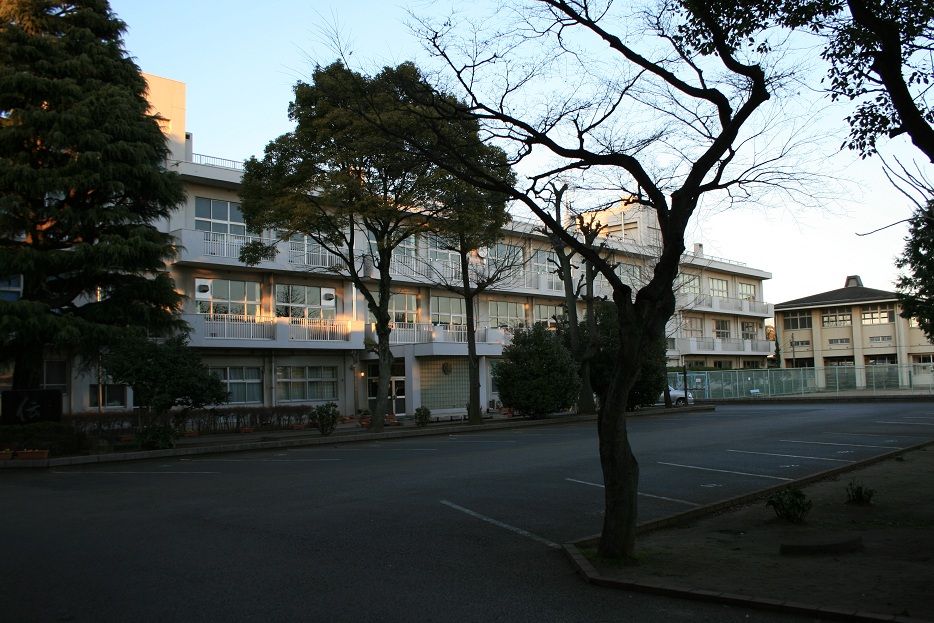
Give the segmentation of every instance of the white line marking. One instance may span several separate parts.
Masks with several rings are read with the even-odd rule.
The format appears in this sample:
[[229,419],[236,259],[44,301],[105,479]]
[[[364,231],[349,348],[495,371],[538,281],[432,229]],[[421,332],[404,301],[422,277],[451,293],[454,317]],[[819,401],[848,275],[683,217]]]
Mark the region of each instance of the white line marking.
[[478,519],[536,541],[554,549],[560,549],[560,545],[549,540],[522,529],[499,521],[458,505],[446,500],[440,500],[441,504],[464,513]]
[[911,425],[934,426],[934,423],[918,422],[911,422],[889,421],[874,421],[874,423],[898,424]]
[[355,448],[345,447],[322,447],[318,448],[291,448],[289,452],[300,452],[304,451],[313,452],[329,451],[336,452],[354,452],[378,450],[395,451],[437,451],[437,448],[419,448],[397,447],[359,447]]
[[727,452],[760,455],[781,457],[790,458],[797,458],[828,461],[843,462],[855,462],[849,460],[828,458],[796,455],[772,453],[748,451],[736,450],[728,449]]
[[190,462],[332,462],[341,461],[344,459],[336,458],[304,458],[302,459],[189,459]]
[[[648,493],[638,492],[639,496],[679,503],[691,506],[700,506],[700,504],[684,500],[649,494]],[[568,481],[582,484],[601,488],[605,488],[605,485],[571,478],[564,478]]]
[[510,444],[514,444],[519,443],[515,440],[468,440],[451,438],[447,441],[455,443],[493,443]]
[[52,473],[65,474],[148,474],[169,475],[206,474],[219,474],[222,472],[210,471],[128,471],[105,471],[83,470],[51,470]]
[[825,445],[834,446],[857,447],[871,448],[892,449],[904,449],[896,446],[876,445],[854,444],[812,441],[788,440],[778,440],[782,442],[804,444]]
[[934,416],[902,416],[906,419],[934,419]]
[[699,470],[733,474],[738,475],[758,477],[786,481],[790,481],[794,479],[789,478],[766,475],[718,469],[687,465],[662,462],[657,462],[658,464]]

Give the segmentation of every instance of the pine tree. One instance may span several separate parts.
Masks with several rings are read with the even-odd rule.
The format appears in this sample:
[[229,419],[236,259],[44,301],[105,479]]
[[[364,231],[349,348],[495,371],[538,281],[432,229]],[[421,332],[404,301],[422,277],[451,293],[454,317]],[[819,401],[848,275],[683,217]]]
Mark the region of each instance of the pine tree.
[[901,316],[908,318],[915,318],[928,339],[934,344],[934,263],[932,259],[934,255],[934,199],[923,206],[918,207],[910,222],[910,227],[902,257],[896,261],[896,266],[904,271],[897,283],[898,297],[903,309]]
[[177,314],[180,299],[164,266],[175,250],[170,236],[155,229],[153,221],[165,217],[184,197],[177,175],[162,170],[168,148],[145,97],[146,84],[138,68],[127,56],[121,39],[125,25],[112,13],[106,0],[59,2],[44,0],[4,0],[0,5],[0,281],[21,280],[22,290],[18,300],[0,302],[0,358],[14,361],[14,389],[37,388],[41,383],[43,355],[50,350],[72,354],[91,354],[131,332],[165,333],[182,325]]

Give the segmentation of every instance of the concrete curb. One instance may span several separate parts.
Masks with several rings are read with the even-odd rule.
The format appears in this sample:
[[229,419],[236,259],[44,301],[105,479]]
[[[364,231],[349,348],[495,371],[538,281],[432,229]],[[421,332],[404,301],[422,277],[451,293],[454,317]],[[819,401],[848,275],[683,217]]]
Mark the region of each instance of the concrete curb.
[[[841,608],[699,589],[660,582],[643,582],[613,579],[604,577],[580,550],[577,545],[598,541],[600,535],[593,535],[562,546],[570,561],[580,575],[589,583],[610,588],[621,589],[752,608],[812,616],[836,620],[911,623],[934,623],[930,620],[896,615],[857,611]],[[766,497],[779,490],[806,485],[883,461],[908,452],[934,445],[934,441],[927,441],[919,444],[880,455],[855,463],[827,470],[795,481],[774,486],[751,493],[742,495],[660,519],[640,523],[637,527],[638,534],[686,523],[737,506],[745,505]]]
[[272,440],[214,444],[210,445],[179,447],[170,449],[72,456],[39,460],[18,460],[0,461],[0,469],[47,468],[75,465],[106,463],[224,453],[350,443],[484,431],[567,424],[596,421],[596,415],[586,416],[569,416],[536,420],[499,420],[476,425],[462,424],[444,424],[412,429],[386,430],[380,433],[356,432],[342,435],[338,434],[326,437],[314,436],[301,436]]
[[[388,429],[380,433],[354,432],[342,434],[338,433],[327,437],[305,435],[274,439],[267,438],[289,431],[273,431],[260,435],[267,440],[227,443],[209,443],[205,445],[188,445],[171,449],[70,456],[40,460],[18,460],[0,461],[0,469],[52,468],[73,465],[105,463],[223,453],[361,442],[481,431],[519,428],[596,421],[597,415],[578,416],[574,415],[536,420],[516,419],[503,419],[486,422],[478,425],[460,424],[436,424],[421,428]],[[626,417],[641,417],[714,411],[715,405],[698,405],[672,409],[652,408],[630,413]]]

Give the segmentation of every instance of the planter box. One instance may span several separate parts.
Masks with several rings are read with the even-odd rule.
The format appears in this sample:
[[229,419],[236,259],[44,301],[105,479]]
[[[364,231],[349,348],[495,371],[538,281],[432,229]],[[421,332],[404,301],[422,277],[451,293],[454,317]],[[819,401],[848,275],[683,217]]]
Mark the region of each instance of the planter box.
[[304,430],[306,429],[306,425],[304,424],[293,424],[290,426],[291,430]]
[[196,437],[200,434],[199,433],[198,431],[188,430],[183,432],[183,436],[186,437]]
[[255,428],[253,427],[240,427],[239,432],[242,433],[251,433],[255,432]]
[[11,450],[0,450],[0,460],[11,460],[13,457],[13,451]]
[[15,452],[14,458],[21,460],[43,460],[48,459],[49,450],[20,450]]

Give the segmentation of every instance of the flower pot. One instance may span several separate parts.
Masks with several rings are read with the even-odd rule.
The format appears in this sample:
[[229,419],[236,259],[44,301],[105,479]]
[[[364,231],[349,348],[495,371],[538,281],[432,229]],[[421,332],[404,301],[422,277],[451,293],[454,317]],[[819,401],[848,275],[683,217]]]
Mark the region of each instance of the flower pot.
[[43,460],[48,459],[48,455],[49,451],[46,449],[31,449],[27,450],[19,450],[15,452],[14,458],[20,460]]

